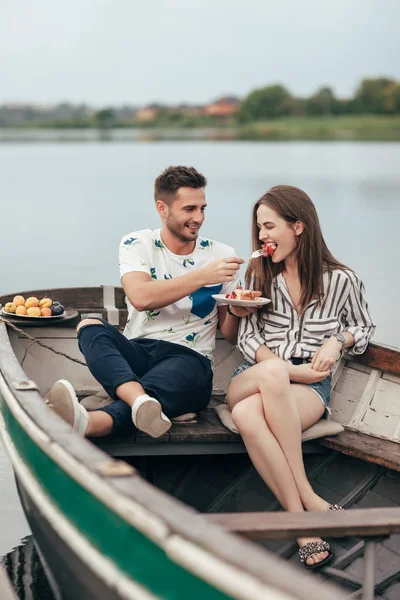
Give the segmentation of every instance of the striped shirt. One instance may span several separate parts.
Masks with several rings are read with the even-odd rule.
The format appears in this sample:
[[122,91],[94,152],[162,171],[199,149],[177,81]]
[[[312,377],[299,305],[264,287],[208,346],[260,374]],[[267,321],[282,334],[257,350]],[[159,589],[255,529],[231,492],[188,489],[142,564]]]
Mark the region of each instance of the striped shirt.
[[301,315],[297,313],[289,294],[283,275],[279,274],[272,282],[271,291],[272,308],[263,318],[263,325],[261,329],[257,322],[257,310],[250,315],[241,319],[238,338],[238,347],[245,359],[252,365],[256,362],[255,356],[259,347],[264,344],[277,355],[284,360],[294,357],[311,359],[324,340],[336,333],[347,331],[353,335],[356,344],[346,350],[346,354],[362,354],[375,330],[375,325],[372,321],[364,295],[364,285],[354,272],[337,269],[323,274],[324,294],[321,304],[314,300],[309,303]]

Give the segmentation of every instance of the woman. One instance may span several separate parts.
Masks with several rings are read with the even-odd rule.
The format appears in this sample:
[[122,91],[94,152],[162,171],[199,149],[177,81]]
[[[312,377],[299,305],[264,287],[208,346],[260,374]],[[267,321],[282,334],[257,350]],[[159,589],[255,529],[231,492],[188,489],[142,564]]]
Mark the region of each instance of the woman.
[[[271,299],[271,303],[244,317],[243,309],[231,306],[228,312],[242,318],[239,327],[238,346],[246,362],[236,370],[227,392],[227,401],[232,413],[232,418],[242,437],[255,468],[285,509],[292,512],[338,510],[342,507],[329,504],[315,493],[307,479],[302,458],[301,432],[316,422],[329,410],[331,370],[345,348],[350,355],[363,353],[375,329],[366,304],[363,285],[355,273],[334,258],[325,244],[314,204],[305,192],[293,186],[281,185],[272,188],[257,201],[253,209],[252,228],[253,251],[260,247],[260,242],[270,248],[272,255],[251,260],[246,275],[246,286],[261,291],[262,295]],[[300,558],[307,568],[317,568],[331,560],[333,555],[328,543],[318,538],[299,538]]]

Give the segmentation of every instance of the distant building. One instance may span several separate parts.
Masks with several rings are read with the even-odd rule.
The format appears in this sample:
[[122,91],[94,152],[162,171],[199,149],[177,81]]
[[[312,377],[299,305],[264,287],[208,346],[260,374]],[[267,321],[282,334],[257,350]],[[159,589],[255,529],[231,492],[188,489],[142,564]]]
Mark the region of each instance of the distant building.
[[159,113],[163,106],[156,104],[152,104],[143,108],[139,108],[136,112],[136,121],[142,122],[146,122],[155,120],[159,114]]
[[240,104],[239,98],[231,96],[226,96],[228,97],[223,97],[208,105],[204,107],[204,113],[206,116],[210,116],[229,117],[234,115],[238,111]]
[[183,116],[190,117],[198,117],[204,114],[204,107],[202,106],[188,105],[183,104],[176,107],[175,112],[176,112]]

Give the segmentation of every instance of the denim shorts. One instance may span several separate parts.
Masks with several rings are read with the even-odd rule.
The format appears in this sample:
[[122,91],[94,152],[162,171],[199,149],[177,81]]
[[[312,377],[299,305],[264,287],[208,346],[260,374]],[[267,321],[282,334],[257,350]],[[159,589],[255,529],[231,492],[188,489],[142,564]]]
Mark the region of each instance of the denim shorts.
[[[326,412],[330,413],[329,405],[331,394],[331,374],[327,377],[319,382],[308,384],[302,384],[312,389],[318,396],[322,402],[326,410]],[[252,366],[254,366],[245,361],[238,366],[235,370],[233,374],[232,379]],[[302,364],[310,361],[294,357],[290,359],[291,364],[297,365]]]

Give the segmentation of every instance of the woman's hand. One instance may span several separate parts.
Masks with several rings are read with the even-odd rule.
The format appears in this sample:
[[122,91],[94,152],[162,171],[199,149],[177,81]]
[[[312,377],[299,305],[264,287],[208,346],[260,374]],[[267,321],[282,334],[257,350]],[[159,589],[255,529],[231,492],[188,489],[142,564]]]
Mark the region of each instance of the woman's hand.
[[298,365],[292,365],[291,363],[287,363],[289,367],[289,374],[290,380],[296,383],[309,384],[316,383],[321,381],[330,375],[330,370],[320,371],[315,370],[310,363],[305,363]]
[[336,362],[340,355],[342,348],[341,342],[337,340],[337,338],[333,336],[325,340],[321,347],[317,350],[311,361],[311,365],[314,370],[319,372],[322,371],[330,370]]
[[234,315],[238,317],[244,317],[254,312],[255,308],[249,307],[230,306],[230,312]]
[[[240,317],[244,317],[252,313],[253,313],[256,308],[260,308],[260,304],[257,307],[256,300],[254,300],[254,306],[246,307],[234,306],[230,306],[230,312],[234,314],[235,316]],[[261,291],[255,291],[254,293],[257,297],[262,295]]]

